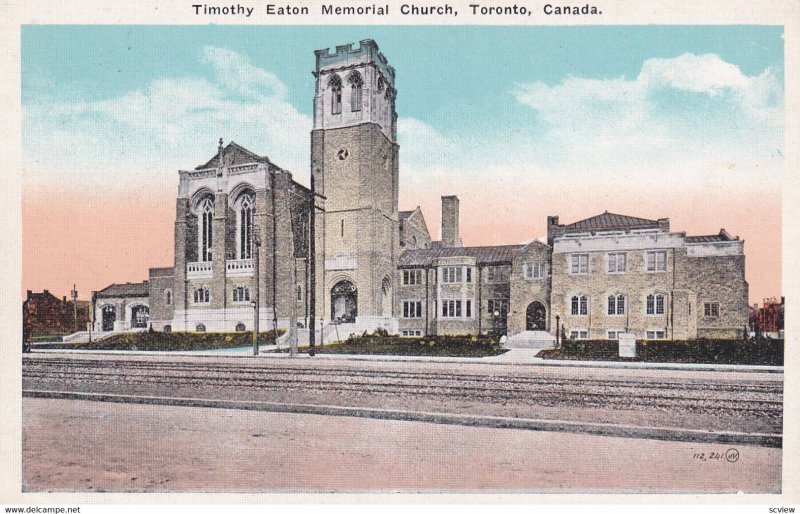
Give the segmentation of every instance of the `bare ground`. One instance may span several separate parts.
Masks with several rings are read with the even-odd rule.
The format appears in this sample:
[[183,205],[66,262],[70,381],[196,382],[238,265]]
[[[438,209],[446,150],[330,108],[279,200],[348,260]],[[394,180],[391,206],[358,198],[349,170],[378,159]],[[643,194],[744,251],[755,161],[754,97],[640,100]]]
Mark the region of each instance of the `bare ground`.
[[[627,492],[778,493],[781,487],[781,449],[739,445],[739,459],[729,463],[724,457],[730,445],[671,442],[534,431],[439,425],[413,422],[235,410],[25,398],[23,402],[23,490],[28,491],[113,491],[136,492],[196,491],[220,492],[293,491],[472,491]],[[706,461],[695,458],[696,453],[705,453]],[[722,458],[708,460],[717,452]]]

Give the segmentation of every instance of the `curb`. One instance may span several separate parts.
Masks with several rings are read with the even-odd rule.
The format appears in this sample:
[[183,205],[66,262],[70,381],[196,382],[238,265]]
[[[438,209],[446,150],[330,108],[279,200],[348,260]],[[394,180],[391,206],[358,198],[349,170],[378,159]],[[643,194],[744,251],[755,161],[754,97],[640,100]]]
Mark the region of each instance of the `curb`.
[[30,390],[22,392],[25,398],[82,400],[107,402],[171,406],[197,407],[353,417],[400,421],[411,421],[476,427],[574,433],[589,435],[685,442],[751,445],[776,448],[782,448],[782,435],[772,434],[732,432],[712,432],[694,429],[667,428],[551,420],[438,413],[308,404],[287,404],[267,402],[165,397],[53,391]]

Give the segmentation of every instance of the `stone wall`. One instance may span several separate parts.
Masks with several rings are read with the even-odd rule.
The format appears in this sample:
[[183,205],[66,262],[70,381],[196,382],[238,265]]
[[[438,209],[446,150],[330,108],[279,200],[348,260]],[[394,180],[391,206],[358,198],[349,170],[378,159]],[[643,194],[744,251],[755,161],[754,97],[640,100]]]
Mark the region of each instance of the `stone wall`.
[[[697,332],[698,337],[723,338],[742,337],[748,322],[748,288],[745,279],[745,255],[726,256],[688,257],[687,280],[697,292],[696,304]],[[719,316],[705,316],[705,303],[717,303]]]
[[[528,306],[535,301],[541,302],[546,308],[547,329],[555,332],[555,320],[551,313],[551,268],[552,248],[539,242],[534,241],[522,249],[514,258],[512,266],[510,289],[510,303],[509,308],[507,334],[513,335],[526,330],[526,315]],[[544,277],[539,278],[525,278],[525,264],[540,263],[545,263]]]
[[174,268],[150,268],[149,273],[149,297],[150,323],[153,329],[159,331],[164,330],[165,325],[170,325],[170,330],[174,313],[175,303],[175,279]]
[[[673,288],[675,253],[674,249],[659,249],[626,250],[626,269],[624,273],[607,273],[607,251],[576,252],[589,255],[589,274],[571,274],[568,267],[570,257],[573,253],[554,253],[552,263],[552,285],[550,325],[553,329],[555,315],[559,315],[568,335],[570,330],[589,330],[589,338],[604,339],[609,330],[633,332],[642,338],[646,330],[665,330],[667,337],[671,337],[671,328],[669,323],[670,295]],[[648,272],[646,268],[646,256],[648,251],[666,251],[666,271]],[[646,311],[647,295],[656,293],[665,294],[664,314],[649,315]],[[608,315],[608,296],[623,294],[626,300],[624,315]],[[585,294],[589,300],[587,315],[572,315],[571,310],[571,298]]]

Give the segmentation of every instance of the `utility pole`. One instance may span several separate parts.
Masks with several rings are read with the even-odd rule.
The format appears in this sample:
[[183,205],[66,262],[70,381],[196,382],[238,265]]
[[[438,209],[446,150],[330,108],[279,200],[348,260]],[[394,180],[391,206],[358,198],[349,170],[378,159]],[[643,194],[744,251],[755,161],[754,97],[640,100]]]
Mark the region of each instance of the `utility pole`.
[[71,292],[71,297],[73,301],[74,321],[74,331],[77,332],[77,325],[78,327],[77,320],[77,301],[78,293],[76,289],[76,284],[73,285],[73,289]]
[[272,239],[271,243],[272,253],[272,280],[271,287],[272,293],[273,331],[273,338],[277,349],[278,342],[277,329],[278,320],[277,317],[277,244],[278,240],[277,235],[277,219],[276,196],[275,190],[277,186],[277,182],[275,173],[271,173],[271,196],[272,204],[271,208],[272,212]]
[[309,285],[307,293],[307,297],[309,304],[308,308],[309,330],[309,356],[315,356],[315,317],[316,313],[315,309],[316,305],[316,255],[315,226],[316,204],[315,175],[312,169],[310,180],[310,210],[308,255]]
[[260,307],[259,302],[260,298],[259,253],[261,242],[259,232],[257,227],[253,227],[252,237],[254,264],[254,275],[255,279],[254,302],[253,300],[254,310],[253,339],[253,355],[257,356],[259,353],[258,337],[259,333],[259,313]]

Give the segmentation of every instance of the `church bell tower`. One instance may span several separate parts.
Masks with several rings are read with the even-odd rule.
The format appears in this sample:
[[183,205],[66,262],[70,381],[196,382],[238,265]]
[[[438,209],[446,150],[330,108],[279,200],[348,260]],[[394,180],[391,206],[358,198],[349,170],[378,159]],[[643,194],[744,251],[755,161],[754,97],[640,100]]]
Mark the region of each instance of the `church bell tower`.
[[395,332],[393,296],[398,247],[398,146],[396,141],[395,72],[373,40],[366,39],[355,49],[352,44],[337,46],[333,53],[328,49],[316,50],[314,121],[311,140],[311,169],[317,193],[323,198],[324,214],[319,216],[322,234],[317,237],[323,242],[324,263],[319,261],[321,283],[317,287],[321,315],[325,315],[325,323],[354,324],[349,327],[358,332],[380,328]]

